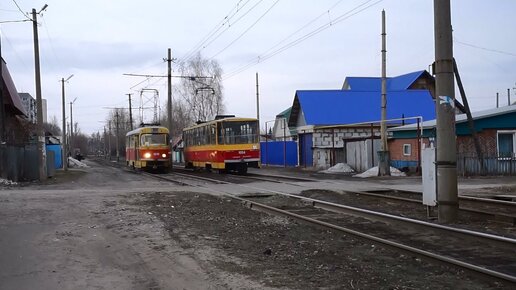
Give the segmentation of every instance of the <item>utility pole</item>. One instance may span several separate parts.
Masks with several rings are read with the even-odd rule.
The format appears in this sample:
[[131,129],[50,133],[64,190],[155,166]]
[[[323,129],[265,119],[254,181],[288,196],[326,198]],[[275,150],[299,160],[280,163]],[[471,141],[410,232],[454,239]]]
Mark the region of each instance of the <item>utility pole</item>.
[[499,94],[497,91],[496,96],[496,108],[499,108]]
[[436,126],[437,136],[436,157],[438,214],[438,221],[444,223],[450,223],[457,219],[459,206],[458,199],[456,153],[455,110],[455,95],[453,65],[453,50],[451,16],[450,0],[434,0],[435,73],[436,91]]
[[258,72],[256,72],[256,99],[257,117],[258,123],[257,127],[258,135],[258,143],[260,143],[260,119],[259,102],[259,83]]
[[39,51],[38,29],[37,26],[37,15],[47,7],[46,3],[43,8],[37,13],[33,7],[32,12],[33,32],[34,42],[35,73],[36,98],[37,110],[37,147],[39,167],[39,180],[42,181],[47,178],[46,155],[45,146],[45,136],[43,126],[43,111],[42,107],[41,84],[40,72]]
[[70,137],[69,141],[70,145],[70,152],[72,155],[73,157],[73,145],[74,147],[73,138],[74,138],[73,133],[74,128],[73,127],[73,110],[72,106],[76,100],[78,98],[76,98],[71,102],[70,103],[70,122],[71,126],[70,127]]
[[172,49],[168,48],[168,56],[166,60],[168,64],[168,72],[167,77],[168,85],[167,104],[168,122],[168,126],[170,138],[169,142],[170,154],[170,165],[171,171],[173,168],[173,147],[172,114],[172,59],[171,50]]
[[67,150],[66,129],[66,124],[65,103],[65,88],[64,84],[71,78],[73,77],[73,74],[66,79],[66,81],[63,77],[61,81],[62,85],[62,155],[63,153],[62,159],[64,172],[68,170],[68,161]]
[[132,112],[131,95],[133,94],[128,93],[130,94],[125,94],[128,95],[129,107],[129,111],[130,127],[131,132],[133,129],[133,123]]
[[116,159],[118,163],[119,161],[119,115],[118,111],[115,112],[116,120],[116,141],[115,139],[116,147]]
[[507,91],[508,102],[508,106],[512,105],[511,104],[510,101],[511,103],[510,98],[510,88],[508,88]]
[[109,121],[108,124],[108,150],[109,160],[111,160],[111,121]]
[[386,31],[385,16],[385,12],[386,11],[382,10],[382,67],[381,90],[381,128],[380,132],[381,136],[381,151],[377,153],[379,154],[378,175],[381,176],[390,176],[390,172],[389,155],[387,139],[386,121],[387,117],[387,102],[386,69]]

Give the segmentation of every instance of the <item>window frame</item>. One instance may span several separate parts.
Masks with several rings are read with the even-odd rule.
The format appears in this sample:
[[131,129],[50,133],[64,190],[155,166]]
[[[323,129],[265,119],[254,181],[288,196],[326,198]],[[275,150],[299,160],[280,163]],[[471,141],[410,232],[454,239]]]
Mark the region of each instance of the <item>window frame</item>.
[[[496,150],[497,156],[498,156],[501,158],[513,158],[516,154],[516,130],[498,130],[496,133]],[[505,156],[506,157],[500,157],[500,145],[499,136],[501,134],[511,134],[512,136],[512,155],[511,157]]]
[[[411,156],[412,154],[412,147],[410,143],[406,143],[404,144],[403,144],[402,148],[402,152],[403,156]],[[408,148],[408,153],[406,153],[406,148]]]

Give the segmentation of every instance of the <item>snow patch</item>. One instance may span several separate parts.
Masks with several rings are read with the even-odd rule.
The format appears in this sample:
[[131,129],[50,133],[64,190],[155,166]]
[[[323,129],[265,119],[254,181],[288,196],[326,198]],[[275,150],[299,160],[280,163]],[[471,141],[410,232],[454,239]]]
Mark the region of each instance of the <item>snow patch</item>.
[[325,170],[319,171],[322,173],[353,173],[355,172],[348,164],[344,163],[339,163]]
[[70,167],[74,167],[83,168],[89,167],[88,165],[74,158],[70,157],[68,157],[68,162]]
[[17,185],[18,183],[13,181],[0,178],[0,185]]
[[[375,166],[360,174],[353,175],[353,177],[365,178],[370,177],[378,176],[378,166]],[[397,169],[393,167],[390,167],[391,176],[406,176],[406,174]]]

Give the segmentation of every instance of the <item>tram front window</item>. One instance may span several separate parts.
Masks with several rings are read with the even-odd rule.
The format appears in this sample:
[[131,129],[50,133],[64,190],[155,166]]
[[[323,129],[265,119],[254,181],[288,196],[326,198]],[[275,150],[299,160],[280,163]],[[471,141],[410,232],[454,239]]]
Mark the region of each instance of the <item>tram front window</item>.
[[141,137],[141,144],[145,146],[149,146],[166,145],[168,144],[168,135],[166,134],[142,134]]

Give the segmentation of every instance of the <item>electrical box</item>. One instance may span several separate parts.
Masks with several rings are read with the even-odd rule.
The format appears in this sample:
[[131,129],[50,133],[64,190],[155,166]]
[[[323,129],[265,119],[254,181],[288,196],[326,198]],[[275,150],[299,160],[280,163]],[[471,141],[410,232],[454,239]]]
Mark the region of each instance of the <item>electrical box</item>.
[[435,165],[436,153],[435,148],[431,147],[429,148],[424,148],[422,151],[422,173],[423,195],[423,204],[429,206],[437,206],[436,173],[436,163]]

